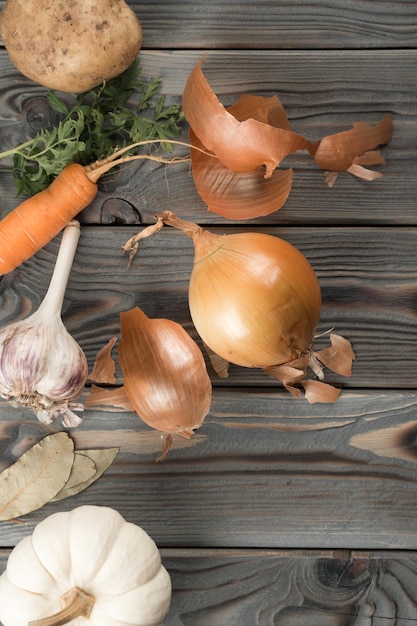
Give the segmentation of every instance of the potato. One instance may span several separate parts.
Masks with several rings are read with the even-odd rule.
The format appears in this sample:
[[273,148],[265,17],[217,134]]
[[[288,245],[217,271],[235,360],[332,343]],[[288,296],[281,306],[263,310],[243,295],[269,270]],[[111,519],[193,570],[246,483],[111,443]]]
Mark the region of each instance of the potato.
[[7,0],[0,17],[0,35],[12,62],[22,74],[39,84],[59,91],[73,93],[82,93],[118,75],[131,64],[139,52],[142,41],[142,30],[141,25],[132,9],[122,0],[28,0]]

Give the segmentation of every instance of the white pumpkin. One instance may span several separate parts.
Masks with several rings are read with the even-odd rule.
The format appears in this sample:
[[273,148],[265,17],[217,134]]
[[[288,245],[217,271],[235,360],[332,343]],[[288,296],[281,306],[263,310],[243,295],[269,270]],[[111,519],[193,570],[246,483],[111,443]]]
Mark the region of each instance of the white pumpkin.
[[[52,514],[37,525],[32,535],[21,540],[12,551],[8,560],[6,570],[0,577],[0,621],[6,626],[70,624],[76,626],[161,626],[168,611],[171,597],[171,582],[169,574],[163,566],[157,546],[145,531],[138,526],[125,520],[116,510],[106,507],[88,505],[76,508],[71,511]],[[82,605],[82,594],[88,599],[77,615],[71,614],[72,607],[64,607],[74,595],[76,604]]]

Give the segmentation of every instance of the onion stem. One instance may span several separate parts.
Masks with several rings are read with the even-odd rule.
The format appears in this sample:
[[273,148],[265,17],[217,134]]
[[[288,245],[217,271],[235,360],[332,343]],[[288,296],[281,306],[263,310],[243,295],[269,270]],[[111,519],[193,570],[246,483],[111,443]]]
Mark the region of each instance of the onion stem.
[[209,240],[217,237],[216,235],[212,235],[209,231],[202,229],[198,224],[184,220],[178,217],[170,211],[165,211],[155,216],[157,220],[156,223],[145,228],[127,241],[123,248],[123,252],[129,252],[129,258],[128,267],[130,267],[133,259],[137,252],[139,241],[153,235],[161,230],[164,225],[168,225],[180,230],[195,241],[198,236],[202,237],[203,236]]
[[29,626],[63,626],[69,623],[79,617],[89,618],[95,602],[95,598],[88,594],[78,587],[74,587],[61,597],[61,602],[63,606],[62,610],[50,616],[29,622]]
[[165,224],[180,230],[193,239],[196,235],[201,233],[202,229],[198,224],[184,220],[178,217],[170,211],[164,211],[157,215],[157,219],[159,219]]

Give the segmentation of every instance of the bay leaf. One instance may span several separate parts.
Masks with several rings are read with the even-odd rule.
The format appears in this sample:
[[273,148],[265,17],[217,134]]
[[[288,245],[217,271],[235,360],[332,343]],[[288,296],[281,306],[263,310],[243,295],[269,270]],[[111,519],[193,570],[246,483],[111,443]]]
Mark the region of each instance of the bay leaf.
[[51,501],[57,501],[61,500],[76,493],[75,489],[80,485],[92,477],[96,475],[96,467],[94,461],[87,456],[78,451],[74,451],[74,460],[69,477],[63,488],[53,497]]
[[68,480],[74,462],[74,443],[66,432],[58,432],[45,437],[26,452],[12,465],[5,469],[0,475],[0,520],[5,521],[27,514],[41,507],[48,502],[61,490]]
[[[117,455],[119,448],[111,448],[107,449],[97,449],[76,451],[74,455],[74,477],[72,471],[68,481],[63,488],[53,499],[53,501],[58,501],[76,494],[84,490],[99,478],[111,464]],[[81,470],[77,472],[77,463],[80,469],[83,463],[84,468],[94,466],[94,472],[88,476],[89,470],[85,469],[84,476]]]

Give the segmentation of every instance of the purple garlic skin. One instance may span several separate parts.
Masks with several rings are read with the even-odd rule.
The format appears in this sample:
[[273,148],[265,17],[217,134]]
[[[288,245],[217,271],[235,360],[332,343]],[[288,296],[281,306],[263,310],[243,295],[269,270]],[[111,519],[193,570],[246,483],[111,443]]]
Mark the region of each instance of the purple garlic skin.
[[0,395],[14,406],[29,407],[34,411],[40,421],[47,424],[57,417],[62,415],[64,425],[71,427],[78,425],[81,420],[71,409],[75,408],[82,411],[82,405],[74,405],[74,401],[82,394],[88,374],[88,366],[84,351],[67,331],[59,315],[46,318],[38,311],[24,320],[10,325],[0,330]]
[[0,330],[0,396],[16,407],[30,407],[41,422],[48,424],[61,415],[63,424],[68,427],[77,426],[82,420],[72,410],[83,410],[83,405],[75,402],[81,394],[88,376],[88,367],[86,358],[82,349],[66,329],[61,317],[62,306],[65,292],[80,235],[80,223],[74,219],[65,227],[51,280],[46,294],[37,311],[25,319],[8,325]]

